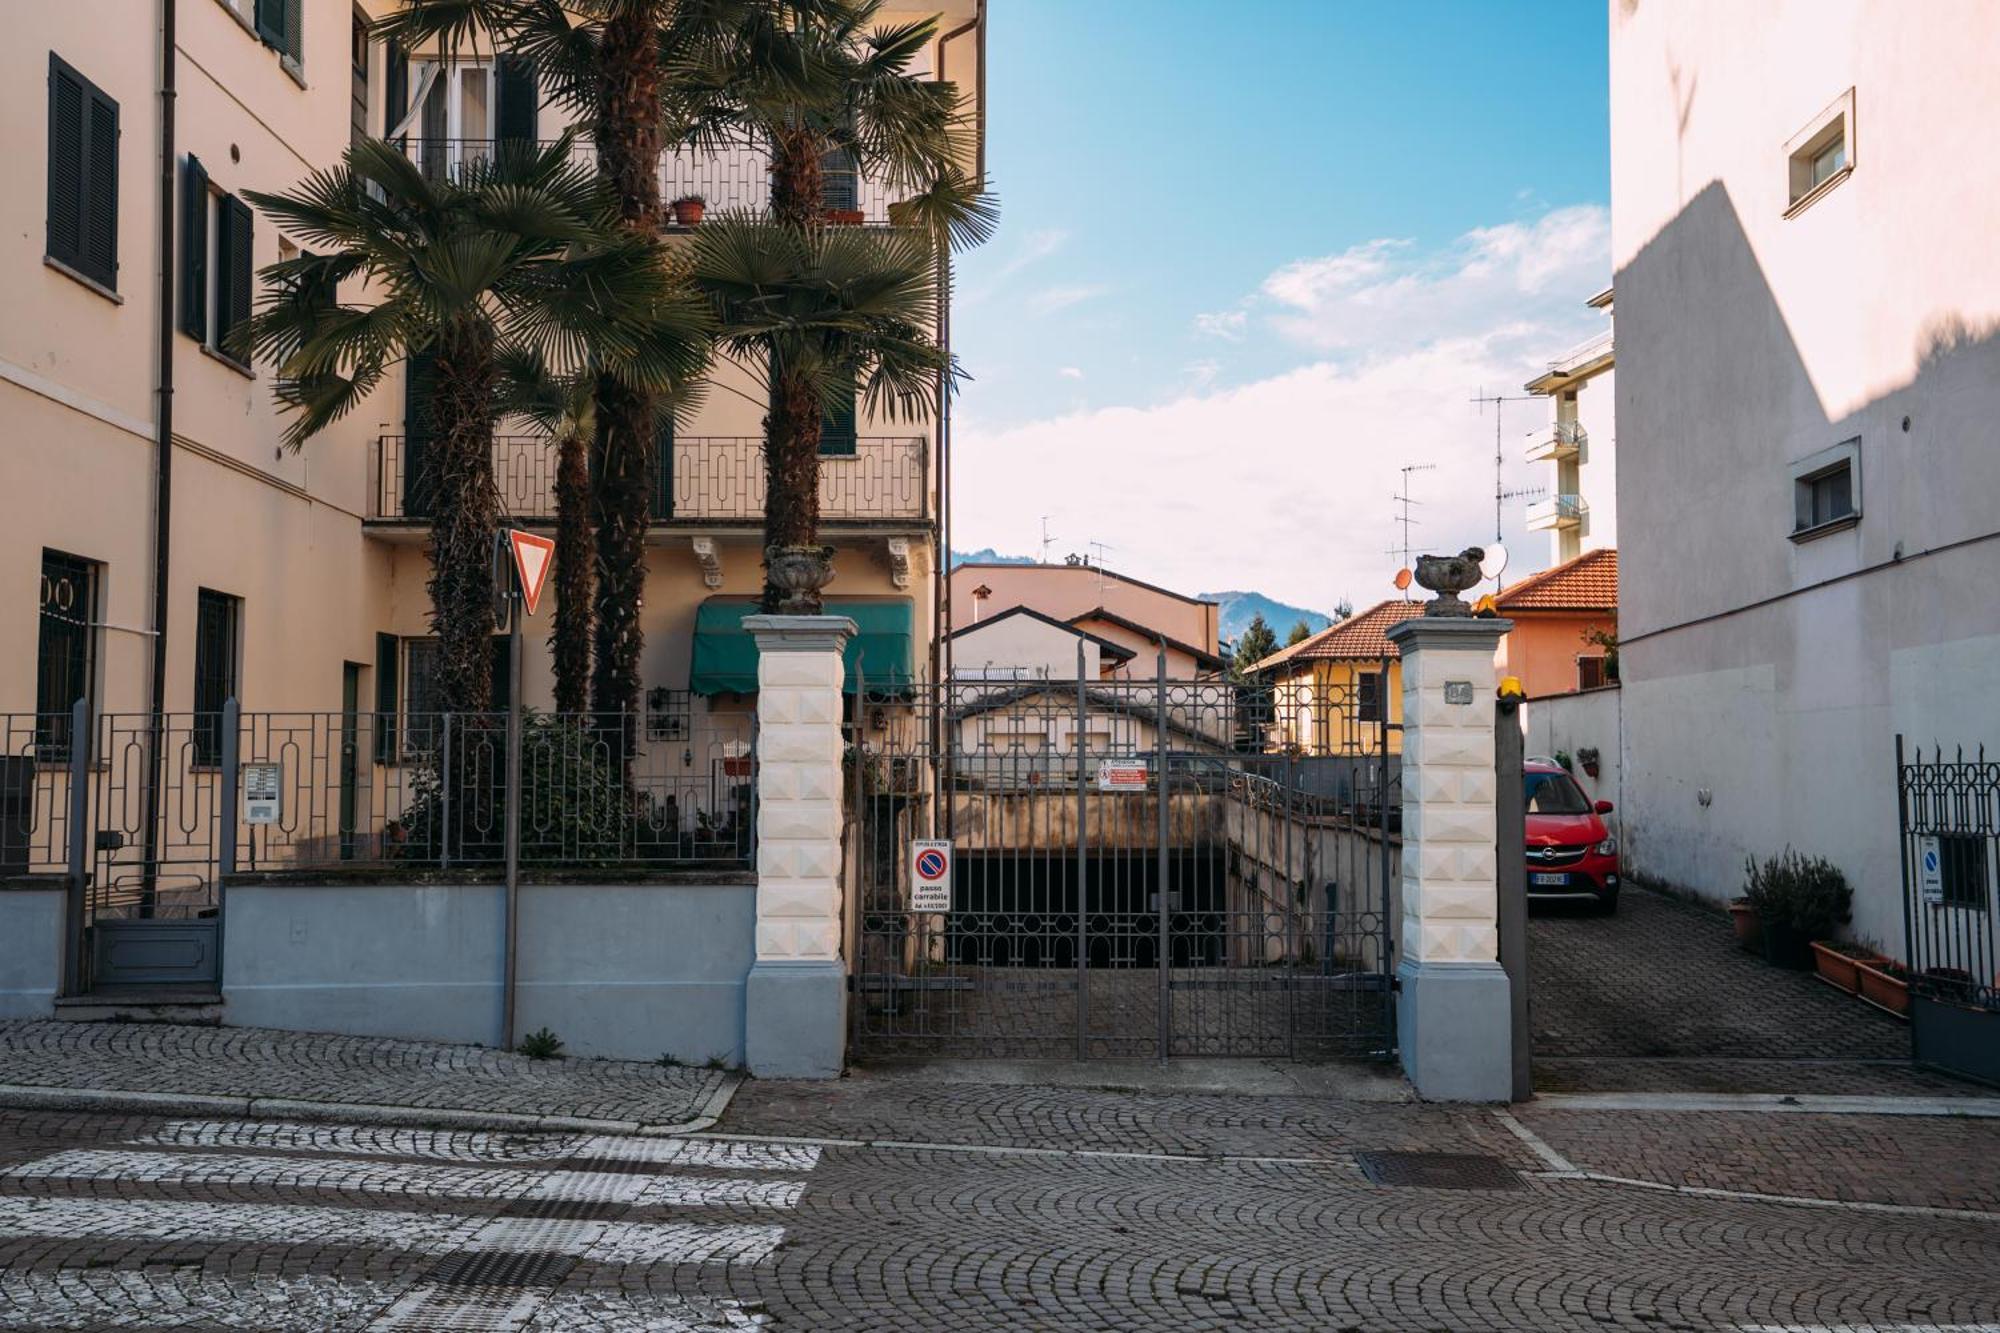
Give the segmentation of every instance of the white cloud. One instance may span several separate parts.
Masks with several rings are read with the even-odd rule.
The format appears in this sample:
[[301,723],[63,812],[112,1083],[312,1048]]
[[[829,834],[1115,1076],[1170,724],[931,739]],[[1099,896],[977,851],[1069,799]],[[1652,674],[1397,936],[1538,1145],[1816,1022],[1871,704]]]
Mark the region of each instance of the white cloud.
[[1069,232],[1060,228],[1044,228],[1026,234],[1006,260],[974,287],[961,293],[957,301],[961,308],[986,301],[1024,271],[1061,251],[1069,241]]
[[1043,289],[1033,294],[1028,301],[1029,306],[1038,313],[1048,314],[1072,307],[1102,295],[1110,289],[1102,284],[1076,284],[1057,286]]
[[1070,366],[1059,367],[1056,373],[1061,378],[1080,381],[1085,378],[1085,373],[1081,368]]
[[1248,311],[1241,309],[1231,311],[1199,313],[1194,318],[1196,333],[1229,341],[1238,341],[1242,339],[1248,322]]
[[[1190,364],[1179,396],[1154,406],[1106,406],[996,430],[962,413],[954,449],[954,529],[972,546],[1003,538],[1068,495],[1076,543],[1098,539],[1117,549],[1115,564],[1135,575],[1183,588],[1250,587],[1305,605],[1328,606],[1344,594],[1363,607],[1392,594],[1392,496],[1403,463],[1437,463],[1412,484],[1422,506],[1412,541],[1429,550],[1491,541],[1493,520],[1492,421],[1466,401],[1481,387],[1514,392],[1550,357],[1602,324],[1582,300],[1604,284],[1610,253],[1603,209],[1579,207],[1472,232],[1431,255],[1399,242],[1376,242],[1274,271],[1248,306],[1323,357],[1310,364],[1227,389],[1215,389],[1213,362]],[[1545,481],[1518,453],[1527,431],[1547,414],[1541,404],[1509,404],[1503,424],[1510,487]],[[1543,534],[1524,534],[1519,501],[1510,504],[1508,537],[1518,571],[1546,561]]]

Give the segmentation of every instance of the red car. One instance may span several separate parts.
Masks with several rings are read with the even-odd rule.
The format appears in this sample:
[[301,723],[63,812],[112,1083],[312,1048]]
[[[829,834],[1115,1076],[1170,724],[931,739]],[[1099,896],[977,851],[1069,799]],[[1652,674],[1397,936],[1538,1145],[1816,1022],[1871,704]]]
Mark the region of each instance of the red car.
[[1551,760],[1531,758],[1524,763],[1526,834],[1527,893],[1530,899],[1594,900],[1600,911],[1607,915],[1616,911],[1620,882],[1618,844],[1601,817],[1613,810],[1612,802],[1601,800],[1591,803],[1568,772]]

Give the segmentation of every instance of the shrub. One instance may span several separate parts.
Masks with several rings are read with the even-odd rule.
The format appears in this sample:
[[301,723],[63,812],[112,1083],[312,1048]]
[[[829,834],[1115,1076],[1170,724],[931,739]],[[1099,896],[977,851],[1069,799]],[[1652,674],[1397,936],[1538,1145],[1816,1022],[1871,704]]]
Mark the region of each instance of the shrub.
[[1761,863],[1749,858],[1746,862],[1745,897],[1763,925],[1787,928],[1808,939],[1822,938],[1851,918],[1852,891],[1842,871],[1824,858],[1806,857],[1787,846],[1784,852]]
[[[622,852],[630,820],[627,795],[613,746],[575,720],[524,710],[522,744],[522,857],[528,862],[586,864],[617,859]],[[415,773],[410,782],[411,800],[400,823],[400,858],[430,862],[443,855],[448,832],[452,861],[497,860],[504,848],[506,730],[503,722],[478,717],[461,724],[452,734],[451,799],[447,804],[442,763],[434,761]]]
[[545,1060],[562,1058],[564,1042],[546,1026],[524,1036],[517,1047],[517,1053],[534,1060]]

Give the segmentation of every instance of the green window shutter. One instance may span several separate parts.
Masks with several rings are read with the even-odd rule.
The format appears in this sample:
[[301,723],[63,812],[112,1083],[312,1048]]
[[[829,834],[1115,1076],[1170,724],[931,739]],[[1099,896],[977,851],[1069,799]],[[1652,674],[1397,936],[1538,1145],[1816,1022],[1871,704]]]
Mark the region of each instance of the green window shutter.
[[48,192],[46,254],[111,289],[116,287],[119,106],[59,58],[50,54]]
[[674,513],[674,484],[673,459],[675,448],[675,424],[669,409],[655,432],[654,486],[652,516],[656,522],[671,519]]
[[401,121],[408,110],[409,88],[409,56],[399,43],[392,41],[387,44],[385,62],[385,104],[383,134],[386,138]]
[[220,200],[217,215],[217,273],[214,347],[235,360],[248,361],[230,345],[231,334],[249,317],[254,276],[253,261],[253,227],[251,210],[234,196],[225,196]]
[[283,40],[278,50],[289,56],[302,74],[303,70],[303,0],[283,0]]
[[255,26],[260,39],[275,50],[285,51],[285,26],[287,6],[286,0],[256,0],[255,11]]
[[856,455],[857,447],[857,431],[856,390],[853,375],[846,377],[846,390],[833,407],[823,414],[819,452],[823,457],[844,457]]
[[375,685],[374,756],[376,763],[385,764],[393,762],[396,757],[397,718],[399,699],[399,638],[394,634],[376,633]]
[[533,143],[536,139],[539,95],[536,71],[532,60],[518,55],[504,53],[498,56],[496,74],[497,107],[495,116],[496,140]]
[[207,257],[209,192],[207,173],[197,158],[189,153],[183,166],[181,200],[180,312],[178,328],[198,341],[205,341],[208,333],[207,304]]

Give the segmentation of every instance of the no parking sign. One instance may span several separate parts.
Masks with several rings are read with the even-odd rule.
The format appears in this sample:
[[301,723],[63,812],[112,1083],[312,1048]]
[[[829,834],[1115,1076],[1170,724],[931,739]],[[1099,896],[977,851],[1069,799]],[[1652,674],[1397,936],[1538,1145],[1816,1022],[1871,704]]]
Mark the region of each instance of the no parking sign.
[[949,840],[921,840],[912,840],[910,845],[911,895],[911,910],[918,912],[948,912],[950,908],[950,883],[953,846]]

